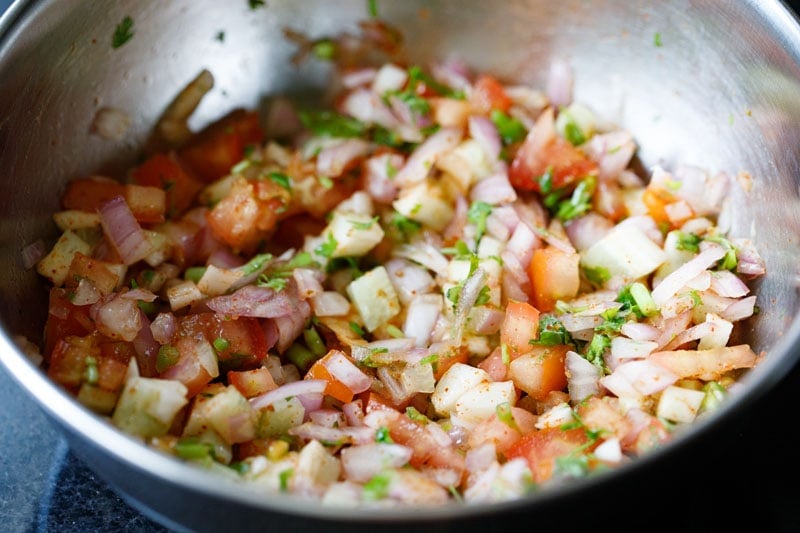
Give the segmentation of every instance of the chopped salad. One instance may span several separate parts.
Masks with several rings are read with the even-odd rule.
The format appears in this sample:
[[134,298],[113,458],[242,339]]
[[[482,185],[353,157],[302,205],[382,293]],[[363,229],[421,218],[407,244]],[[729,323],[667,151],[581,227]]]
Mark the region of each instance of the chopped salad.
[[[763,261],[750,240],[727,234],[718,217],[734,179],[690,165],[635,172],[636,141],[630,132],[602,121],[596,111],[573,100],[570,66],[554,63],[546,89],[510,83],[450,59],[426,66],[391,61],[363,66],[334,61],[334,104],[304,109],[286,97],[274,97],[265,118],[251,110],[237,110],[196,133],[187,129],[187,117],[215,82],[206,70],[184,89],[156,127],[161,142],[124,176],[89,176],[68,182],[54,220],[61,233],[54,245],[30,262],[49,283],[49,314],[39,353],[47,375],[121,430],[162,451],[272,493],[283,492],[337,506],[376,506],[466,504],[516,499],[551,485],[618,467],[668,443],[677,432],[713,411],[737,385],[737,378],[761,359],[748,345],[736,341],[739,324],[759,311],[748,283],[766,272]],[[332,59],[333,42],[308,43],[306,52]]]

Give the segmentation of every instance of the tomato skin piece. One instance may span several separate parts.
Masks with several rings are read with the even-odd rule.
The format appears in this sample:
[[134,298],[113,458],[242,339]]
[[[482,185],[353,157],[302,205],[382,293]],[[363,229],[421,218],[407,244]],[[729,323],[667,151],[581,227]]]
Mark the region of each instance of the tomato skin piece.
[[247,147],[259,145],[263,142],[264,136],[260,123],[258,112],[238,109],[212,124],[194,136],[185,147],[179,151],[179,157],[200,180],[206,183],[210,183],[228,174],[233,166],[244,158]]
[[554,247],[548,246],[534,251],[529,267],[529,276],[531,283],[531,296],[536,308],[543,312],[549,312],[555,309],[556,301],[570,299],[576,296],[580,287],[580,255],[576,253],[568,253]]
[[171,218],[176,216],[185,211],[194,201],[196,195],[202,188],[203,184],[189,175],[180,164],[173,153],[157,153],[150,157],[133,170],[131,177],[134,183],[143,186],[157,187],[163,189],[166,194],[166,215]]
[[530,351],[530,341],[538,338],[538,331],[540,311],[537,308],[525,302],[510,300],[507,305],[504,319],[501,328],[501,343],[505,344],[508,348],[510,355],[516,355]]
[[[267,342],[265,333],[258,319],[247,317],[241,317],[234,319],[226,319],[215,313],[208,312],[184,316],[180,318],[179,337],[193,337],[200,335],[215,347],[221,372],[232,370],[248,370],[258,367],[263,359],[267,356]],[[216,342],[218,338],[223,339],[224,343]]]
[[521,456],[527,461],[535,482],[541,483],[551,479],[555,470],[556,459],[571,454],[589,442],[585,431],[582,427],[566,430],[558,428],[546,428],[538,431],[534,431],[523,436],[508,448],[505,455],[510,460]]
[[90,177],[88,178],[79,178],[71,180],[68,184],[61,198],[62,207],[67,210],[78,210],[88,212],[95,212],[106,202],[117,196],[124,196],[125,189],[124,185],[108,178],[100,177]]
[[503,86],[495,77],[488,75],[480,75],[473,85],[473,90],[470,96],[470,103],[474,111],[480,114],[488,115],[491,111],[496,109],[504,112],[508,111],[512,104],[512,100],[507,94]]
[[90,306],[76,306],[71,303],[66,290],[53,287],[49,292],[49,314],[45,325],[43,357],[45,361],[49,362],[54,349],[59,340],[69,336],[84,336],[92,332],[95,328],[94,323],[90,316],[89,311]]

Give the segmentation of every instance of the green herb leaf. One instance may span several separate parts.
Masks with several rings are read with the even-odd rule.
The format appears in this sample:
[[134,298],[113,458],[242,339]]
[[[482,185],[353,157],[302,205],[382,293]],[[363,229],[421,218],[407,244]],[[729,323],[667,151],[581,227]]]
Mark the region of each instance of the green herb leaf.
[[314,43],[311,49],[314,56],[321,60],[331,60],[335,57],[336,51],[336,46],[334,42],[329,39],[323,39]]
[[693,233],[679,232],[677,233],[678,239],[676,245],[676,249],[695,253],[699,252],[699,244],[702,240],[701,237]]
[[377,5],[377,1],[375,0],[368,0],[368,12],[370,16],[374,18],[378,17]]
[[363,337],[365,333],[364,329],[357,323],[352,321],[349,324],[350,329],[357,334]]
[[304,126],[318,135],[340,138],[359,137],[363,136],[368,128],[365,125],[356,119],[339,114],[332,111],[324,110],[322,111],[299,111],[299,117]]
[[317,255],[330,258],[333,254],[338,246],[338,242],[335,238],[332,233],[328,233],[326,241],[321,244],[314,249],[314,251]]
[[367,501],[374,501],[384,499],[388,494],[388,489],[391,482],[392,474],[390,470],[376,475],[364,484],[362,498]]
[[528,341],[532,345],[539,345],[548,346],[574,344],[571,336],[561,321],[552,314],[542,314],[539,319],[539,338]]
[[265,6],[265,0],[248,0],[248,4],[250,8],[250,9],[254,10],[259,8]]
[[278,172],[271,172],[268,174],[268,178],[275,183],[287,190],[290,191],[292,190],[291,179],[288,175]]
[[290,468],[284,470],[279,473],[279,487],[281,492],[287,492],[288,488],[289,480],[294,473],[294,469]]
[[579,182],[569,199],[560,203],[556,215],[557,218],[565,222],[576,218],[588,212],[591,208],[592,196],[596,187],[596,178],[591,176]]
[[161,373],[173,366],[177,363],[180,357],[180,352],[175,346],[169,345],[162,345],[159,349],[156,360],[156,369],[158,373]]
[[476,229],[475,241],[477,246],[486,231],[487,220],[492,211],[492,206],[486,202],[482,201],[476,201],[471,204],[468,210],[467,215],[468,222],[474,225]]
[[112,48],[116,49],[122,46],[130,40],[134,35],[133,27],[134,23],[133,19],[129,16],[125,16],[119,24],[115,28],[112,38]]
[[350,221],[351,225],[357,230],[368,230],[378,221],[379,217],[375,215],[371,220],[367,222],[357,221]]
[[381,426],[376,430],[375,437],[375,441],[379,443],[392,443],[395,442],[391,439],[389,430],[386,426]]
[[522,140],[526,136],[527,132],[521,121],[508,115],[499,109],[493,109],[490,115],[490,118],[496,127],[504,145],[509,145]]
[[587,279],[594,284],[600,286],[604,285],[611,277],[611,275],[608,269],[601,266],[595,267],[581,266],[582,270],[586,278]]
[[654,37],[653,42],[655,47],[660,47],[663,45],[662,40],[661,34],[659,32],[655,32],[657,33],[654,33]]
[[249,261],[245,264],[239,267],[238,268],[246,275],[250,275],[262,270],[267,263],[272,260],[273,256],[267,252],[263,254],[259,254],[255,256]]

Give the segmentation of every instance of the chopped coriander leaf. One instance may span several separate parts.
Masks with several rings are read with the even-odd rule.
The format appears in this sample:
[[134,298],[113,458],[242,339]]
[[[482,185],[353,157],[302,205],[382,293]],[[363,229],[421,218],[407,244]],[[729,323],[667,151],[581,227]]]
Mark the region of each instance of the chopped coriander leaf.
[[377,474],[364,484],[362,498],[367,501],[374,501],[384,499],[388,494],[389,485],[391,481],[391,471],[388,471]]
[[115,50],[128,42],[134,35],[133,27],[134,23],[133,19],[129,16],[125,16],[119,24],[115,28],[112,38],[112,46]]
[[409,86],[412,90],[416,90],[418,85],[422,83],[427,87],[438,93],[439,95],[456,99],[464,99],[465,95],[463,91],[455,90],[437,81],[426,73],[416,64],[408,68]]
[[526,135],[526,130],[523,124],[517,119],[510,116],[498,109],[494,109],[491,113],[490,118],[496,127],[504,145],[509,145],[522,140]]
[[314,43],[311,50],[314,56],[321,60],[330,60],[334,58],[336,53],[336,47],[334,42],[329,39],[323,39]]
[[179,440],[176,444],[174,448],[176,455],[184,459],[202,459],[214,456],[213,444],[202,442],[195,438],[190,437]]
[[465,242],[461,240],[458,240],[453,247],[442,248],[441,252],[446,255],[453,255],[454,257],[459,259],[474,256],[474,254],[469,248]]
[[474,305],[479,306],[485,305],[491,301],[491,297],[490,290],[488,286],[484,285],[481,289],[477,298]]
[[471,204],[468,210],[467,216],[468,222],[474,225],[476,229],[476,233],[475,240],[477,244],[485,233],[486,231],[487,219],[492,211],[492,206],[486,202],[482,201],[476,201]]
[[395,442],[391,439],[389,430],[386,426],[381,426],[376,430],[375,437],[375,441],[381,443],[392,443]]
[[317,255],[330,258],[336,249],[338,245],[338,243],[332,233],[328,233],[326,241],[322,244],[316,247],[314,251]]
[[386,94],[386,98],[391,100],[391,97],[395,97],[407,106],[411,113],[419,117],[427,115],[430,111],[430,103],[411,89],[407,90],[401,91],[392,91]]
[[244,273],[246,275],[254,274],[256,272],[260,270],[264,267],[266,263],[272,260],[273,256],[267,252],[263,254],[259,254],[255,256],[249,261],[245,264],[239,267]]
[[356,258],[351,256],[344,256],[346,257],[333,258],[328,264],[326,268],[326,273],[331,273],[345,269],[350,269],[354,280],[355,278],[361,277],[364,273],[361,269]]
[[512,411],[512,407],[509,402],[504,402],[497,405],[495,410],[498,420],[499,420],[511,428],[517,430],[519,429],[513,415]]
[[462,286],[461,284],[448,288],[446,292],[446,296],[447,300],[451,302],[455,308],[458,304],[458,303]]
[[602,366],[604,364],[603,355],[606,349],[610,347],[610,338],[606,335],[595,333],[590,341],[585,357],[587,360],[598,366]]
[[367,129],[365,125],[356,119],[330,111],[299,111],[299,117],[304,126],[318,135],[343,138],[355,137],[359,137],[363,136]]
[[320,185],[326,189],[332,189],[334,185],[333,181],[330,177],[324,176],[320,176],[318,179]]
[[604,322],[594,328],[594,332],[607,335],[620,332],[623,325],[627,322],[629,313],[615,313],[614,315],[606,318]]
[[248,0],[248,4],[250,8],[250,9],[254,10],[260,7],[266,6],[265,5],[265,0]]
[[197,266],[197,267],[188,267],[184,273],[184,279],[197,283],[202,277],[206,271],[206,267]]
[[363,337],[365,333],[364,329],[357,323],[352,321],[349,324],[350,329],[357,334]]
[[386,159],[386,172],[387,176],[389,179],[393,179],[397,174],[399,169],[392,163],[392,159],[388,157]]
[[368,230],[378,221],[379,217],[375,216],[368,222],[354,221],[350,221],[351,225],[358,230]]
[[257,286],[271,289],[276,292],[280,292],[286,288],[288,284],[288,280],[283,277],[275,277],[271,278],[267,276],[262,274],[257,281]]
[[291,178],[287,175],[283,173],[277,172],[269,172],[268,178],[275,183],[287,190],[292,191]]
[[377,0],[368,0],[368,12],[370,16],[374,18],[378,16],[377,5]]
[[542,345],[547,346],[572,344],[573,340],[561,321],[553,315],[549,314],[542,314],[539,320],[539,338],[529,341],[531,345]]
[[234,462],[228,465],[228,467],[240,474],[246,474],[250,469],[249,463],[242,461],[237,461],[239,462]]
[[238,163],[231,168],[231,173],[236,174],[240,173],[252,165],[252,162],[248,159],[244,159]]
[[675,247],[679,250],[687,251],[695,253],[699,252],[699,244],[702,239],[697,235],[693,233],[678,232],[678,240]]
[[556,215],[556,217],[563,221],[568,221],[583,215],[591,209],[592,196],[596,187],[596,178],[591,176],[579,182],[569,199],[560,203]]
[[543,194],[548,194],[553,191],[553,171],[552,167],[548,167],[545,173],[537,179],[540,191]]
[[408,145],[398,133],[380,126],[373,128],[372,139],[375,143],[391,147],[393,148],[404,149],[408,147]]
[[144,282],[149,284],[150,283],[154,280],[155,276],[155,271],[151,270],[147,269],[149,270],[144,270],[141,274]]
[[655,47],[661,47],[663,43],[662,42],[662,38],[660,33],[656,32],[654,35],[653,42]]
[[715,381],[709,381],[702,388],[702,390],[705,394],[700,406],[699,413],[715,409],[720,406],[723,400],[727,397],[728,393],[726,389],[719,383]]
[[506,366],[510,365],[511,360],[509,351],[508,346],[506,343],[502,343],[501,346],[501,358],[504,365]]
[[158,309],[158,307],[155,302],[148,302],[141,300],[137,300],[137,306],[147,315],[151,315],[155,313]]
[[422,424],[426,424],[430,421],[428,417],[421,413],[413,406],[407,406],[406,409],[406,414],[411,420],[422,423]]
[[289,480],[294,473],[294,471],[291,467],[279,473],[279,487],[282,492],[287,492],[289,487]]
[[394,227],[406,238],[418,232],[421,228],[421,224],[418,222],[405,216],[398,212],[394,212],[389,223]]
[[224,31],[220,31],[216,34],[215,39],[221,42],[224,42],[225,38],[225,33]]
[[689,290],[689,295],[692,300],[693,304],[693,307],[696,307],[702,305],[702,299],[699,294],[697,290],[691,290],[690,292]]
[[582,270],[587,280],[588,280],[594,284],[602,286],[611,278],[611,275],[607,268],[601,266],[595,267],[589,267],[583,266]]
[[222,352],[226,350],[230,347],[230,342],[226,339],[221,337],[217,337],[219,338],[214,339],[213,344],[214,349],[218,352]]
[[438,354],[431,354],[421,359],[420,360],[418,364],[422,365],[425,364],[430,364],[432,365],[438,362]]
[[587,455],[567,455],[569,456],[556,457],[555,466],[556,475],[566,476],[572,478],[581,478],[587,476],[590,472],[589,461]]
[[304,267],[313,266],[315,262],[313,258],[309,252],[298,252],[286,265],[286,269],[291,270]]

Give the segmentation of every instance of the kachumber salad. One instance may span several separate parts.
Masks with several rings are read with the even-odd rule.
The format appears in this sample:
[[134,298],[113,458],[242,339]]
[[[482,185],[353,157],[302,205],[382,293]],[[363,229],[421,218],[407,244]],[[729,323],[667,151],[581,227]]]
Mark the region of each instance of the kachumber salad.
[[187,86],[157,125],[162,144],[121,178],[90,176],[69,181],[54,219],[62,234],[50,251],[35,260],[35,269],[50,282],[49,313],[40,354],[46,374],[116,426],[153,447],[272,492],[287,492],[334,505],[439,505],[451,501],[470,503],[515,499],[543,487],[622,465],[670,441],[673,435],[719,405],[760,357],[748,345],[735,342],[738,324],[758,311],[748,283],[766,270],[751,241],[730,235],[717,223],[733,178],[692,166],[632,171],[637,146],[631,132],[605,123],[594,110],[573,100],[570,67],[554,62],[546,89],[508,83],[452,59],[424,66],[393,61],[358,66],[344,60],[344,41],[305,42],[303,51],[332,61],[333,105],[308,109],[276,97],[263,121],[257,111],[237,110],[199,132],[190,132],[185,120],[215,80],[205,71]]

